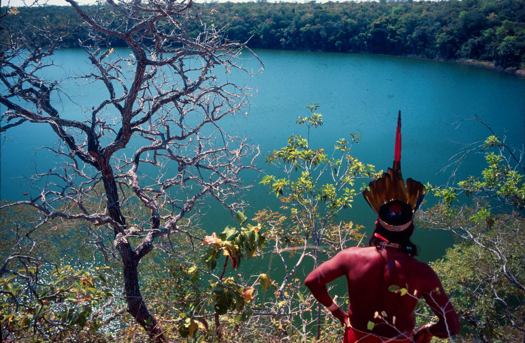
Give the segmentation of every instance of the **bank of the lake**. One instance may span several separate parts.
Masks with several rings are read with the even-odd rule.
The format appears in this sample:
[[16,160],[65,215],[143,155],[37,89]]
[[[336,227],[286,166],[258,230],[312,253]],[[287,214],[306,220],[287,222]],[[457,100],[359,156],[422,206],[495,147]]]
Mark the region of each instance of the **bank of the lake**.
[[499,72],[511,74],[521,78],[525,78],[525,68],[517,69],[516,68],[510,69],[504,69],[500,67],[496,67],[492,62],[486,61],[482,61],[470,59],[459,59],[451,62],[469,65],[481,68],[492,70]]

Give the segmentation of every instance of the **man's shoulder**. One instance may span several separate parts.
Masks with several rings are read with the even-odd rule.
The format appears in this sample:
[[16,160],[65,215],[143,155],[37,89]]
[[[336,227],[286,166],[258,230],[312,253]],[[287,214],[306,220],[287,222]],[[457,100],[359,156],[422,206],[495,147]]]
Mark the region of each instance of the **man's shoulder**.
[[377,252],[375,247],[352,247],[341,250],[330,262],[339,267],[337,268],[342,268],[344,274],[351,270],[360,270],[370,268],[371,264],[375,263],[377,259]]
[[356,246],[354,247],[346,248],[337,254],[337,257],[344,260],[348,260],[350,259],[354,261],[360,260],[362,261],[375,259],[377,256],[377,249],[374,247],[360,247]]
[[438,278],[436,273],[435,272],[427,263],[413,259],[416,261],[417,265],[418,263],[420,273],[424,273],[427,276],[433,278]]
[[367,247],[353,246],[355,247],[351,247],[343,249],[339,254],[348,255],[367,255],[377,251],[375,247]]
[[416,274],[419,281],[424,283],[420,285],[420,289],[424,293],[428,293],[440,286],[441,284],[439,277],[433,269],[426,263],[417,260],[417,270]]

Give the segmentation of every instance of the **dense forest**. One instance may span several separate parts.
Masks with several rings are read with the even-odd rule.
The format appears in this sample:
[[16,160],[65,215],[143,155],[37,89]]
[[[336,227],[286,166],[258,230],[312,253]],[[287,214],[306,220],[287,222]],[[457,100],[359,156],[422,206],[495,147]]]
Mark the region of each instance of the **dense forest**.
[[[513,0],[468,0],[463,1],[429,2],[348,2],[319,4],[314,2],[305,4],[289,3],[229,3],[195,4],[194,9],[205,23],[212,25],[228,40],[244,42],[249,41],[248,46],[252,48],[350,52],[365,52],[394,55],[404,55],[443,60],[470,59],[489,62],[500,68],[520,68],[525,61],[525,2]],[[69,27],[77,27],[75,33],[65,38],[63,43],[67,46],[78,46],[78,37],[86,37],[87,26],[81,24],[81,18],[69,7],[46,6],[37,8],[20,8],[18,16],[8,16],[3,19],[4,39],[12,27],[24,28],[24,24],[29,22],[36,25],[50,27],[58,33],[63,32]],[[91,6],[86,11],[113,21],[114,16],[109,8]],[[200,23],[195,22],[189,24],[188,30],[195,35],[199,35]],[[112,46],[125,45],[122,41],[114,40]],[[120,25],[116,19],[112,25]]]

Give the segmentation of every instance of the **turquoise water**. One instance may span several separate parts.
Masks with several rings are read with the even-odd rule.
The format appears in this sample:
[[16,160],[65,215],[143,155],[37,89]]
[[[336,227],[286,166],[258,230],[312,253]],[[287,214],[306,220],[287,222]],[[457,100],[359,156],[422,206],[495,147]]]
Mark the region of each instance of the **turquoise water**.
[[[252,79],[242,77],[237,81],[257,89],[250,101],[247,117],[238,116],[224,124],[228,129],[247,136],[265,152],[283,147],[292,133],[307,134],[306,128],[295,125],[296,117],[308,115],[307,103],[319,103],[325,124],[311,132],[311,146],[329,149],[337,139],[354,132],[363,135],[360,143],[353,148],[354,155],[364,162],[374,164],[379,169],[385,169],[391,165],[397,112],[401,109],[403,116],[403,176],[442,185],[448,181],[449,172],[439,173],[449,162],[449,158],[470,143],[484,139],[489,133],[485,127],[468,119],[477,115],[514,146],[522,149],[525,137],[525,81],[514,76],[468,66],[422,60],[362,54],[347,54],[277,51],[255,51],[266,65],[264,71]],[[53,161],[53,155],[42,152],[35,153],[35,148],[53,141],[53,135],[50,129],[34,125],[25,125],[10,132],[11,139],[3,140],[1,162],[1,199],[21,199],[29,187],[24,178],[35,170],[47,170]],[[79,83],[68,85],[71,101],[63,95],[55,98],[66,117],[77,118],[84,115],[82,107],[91,108],[92,100],[104,95],[103,89]],[[451,237],[442,233],[419,229],[413,239],[422,249],[421,259],[427,261],[438,258],[451,243]],[[89,67],[81,50],[58,51],[56,63],[63,66],[53,73],[61,78],[76,74]],[[228,213],[216,205],[208,209],[202,224],[207,231],[221,231],[224,225],[234,224]],[[359,196],[353,208],[344,212],[341,216],[367,226],[369,232],[375,215]],[[255,186],[246,196],[251,205],[248,214],[275,202],[275,197],[260,186]],[[481,168],[481,156],[473,157],[467,160],[458,177],[463,176],[474,168]],[[246,177],[246,182],[256,184],[263,175],[252,173]],[[260,68],[254,60],[246,58],[243,63],[250,68]],[[263,165],[262,156],[259,165],[269,172],[276,172]]]
[[[250,115],[245,119],[238,119],[240,125],[253,140],[261,145],[263,151],[269,151],[284,146],[289,135],[293,133],[307,134],[306,128],[295,125],[295,118],[309,114],[305,106],[310,102],[319,103],[325,124],[311,132],[311,146],[330,148],[335,140],[352,132],[363,135],[360,143],[353,148],[353,152],[362,162],[375,164],[378,169],[386,169],[392,162],[397,111],[401,109],[403,116],[403,171],[405,178],[411,177],[424,183],[444,184],[450,181],[450,170],[439,172],[450,163],[450,158],[471,143],[482,140],[491,133],[480,124],[468,119],[478,115],[498,134],[507,138],[507,142],[519,148],[523,147],[525,136],[525,80],[509,75],[470,66],[422,60],[373,55],[277,51],[257,51],[265,64],[265,71],[251,81],[260,90],[251,101]],[[452,242],[452,237],[442,232],[417,229],[414,242],[421,247],[420,258],[426,262],[440,257]],[[367,226],[367,232],[371,231],[375,215],[359,195],[355,201],[354,207],[340,216]],[[457,174],[458,180],[474,170],[479,172],[485,160],[479,155],[468,158]],[[263,189],[254,196],[258,205],[267,201]]]

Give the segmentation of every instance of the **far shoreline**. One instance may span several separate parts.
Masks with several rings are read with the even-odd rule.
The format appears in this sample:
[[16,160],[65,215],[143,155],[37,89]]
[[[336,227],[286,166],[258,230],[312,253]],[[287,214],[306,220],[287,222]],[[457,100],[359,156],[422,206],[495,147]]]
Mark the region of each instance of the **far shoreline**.
[[[522,79],[525,79],[525,66],[520,69],[503,69],[505,68],[495,66],[493,62],[462,58],[447,60],[440,58],[429,58],[416,55],[399,55],[377,54],[371,53],[375,55],[389,56],[393,56],[426,60],[431,61],[443,62],[447,63],[467,65],[494,71],[502,73],[514,75]],[[363,52],[365,53],[369,53],[371,52]]]
[[[300,51],[309,52],[332,53],[355,54],[368,54],[380,56],[384,56],[406,58],[410,58],[431,61],[442,62],[446,63],[467,65],[512,75],[519,77],[517,78],[525,79],[525,65],[523,68],[519,69],[510,68],[506,69],[494,65],[494,62],[462,58],[446,60],[441,58],[430,58],[411,54],[403,55],[395,55],[375,53],[366,51],[359,51],[355,52],[349,51],[344,52],[344,51],[339,52],[319,50],[299,49],[277,49],[259,48],[262,50],[275,50]],[[258,48],[251,48],[257,50]]]
[[504,69],[500,67],[494,66],[493,62],[485,61],[481,61],[470,59],[465,59],[461,58],[463,59],[452,60],[451,62],[460,64],[469,65],[496,71],[515,75],[521,78],[525,78],[525,69]]

